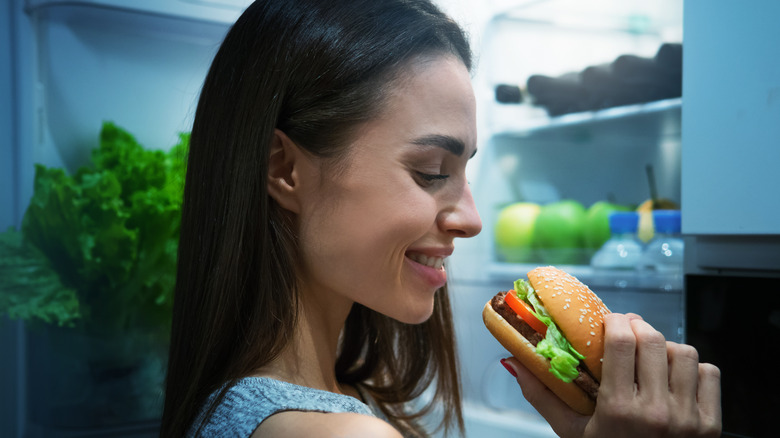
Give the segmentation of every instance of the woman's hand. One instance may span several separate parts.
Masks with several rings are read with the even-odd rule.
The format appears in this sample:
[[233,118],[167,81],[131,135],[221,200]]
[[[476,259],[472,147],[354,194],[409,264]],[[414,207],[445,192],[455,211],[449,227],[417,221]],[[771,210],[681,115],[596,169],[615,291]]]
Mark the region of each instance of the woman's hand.
[[515,359],[509,359],[504,362],[513,368],[524,395],[561,437],[719,437],[721,429],[720,384],[720,370],[712,364],[699,364],[697,351],[693,347],[665,341],[663,335],[641,319],[638,315],[612,314],[605,317],[605,352],[602,375],[596,409],[592,416],[582,416],[573,411],[559,399]]

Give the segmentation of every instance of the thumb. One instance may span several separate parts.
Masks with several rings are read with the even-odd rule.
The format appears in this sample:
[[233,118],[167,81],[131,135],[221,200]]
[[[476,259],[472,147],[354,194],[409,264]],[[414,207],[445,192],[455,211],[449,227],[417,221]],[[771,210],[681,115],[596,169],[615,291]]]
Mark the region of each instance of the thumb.
[[524,397],[545,419],[559,437],[581,436],[590,417],[581,415],[574,411],[548,388],[531,372],[516,359],[512,357],[502,361],[503,365],[509,369],[513,370]]

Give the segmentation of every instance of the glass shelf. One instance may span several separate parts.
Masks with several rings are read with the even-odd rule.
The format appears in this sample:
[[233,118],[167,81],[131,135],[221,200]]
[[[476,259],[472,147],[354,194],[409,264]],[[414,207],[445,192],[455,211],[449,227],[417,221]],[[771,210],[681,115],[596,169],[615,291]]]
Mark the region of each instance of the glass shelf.
[[222,24],[233,24],[240,14],[251,2],[250,0],[74,0],[27,0],[26,10],[33,10],[54,6],[83,6],[101,9],[120,10],[139,13]]
[[494,135],[505,136],[542,138],[564,136],[579,133],[584,129],[598,132],[601,131],[624,134],[630,136],[646,136],[679,135],[682,98],[674,98],[659,101],[609,108],[601,110],[568,114],[554,117],[547,116],[541,108],[534,108],[529,105],[493,104],[490,114],[490,130]]
[[[606,291],[612,292],[673,294],[681,294],[681,287],[661,286],[673,282],[673,279],[659,275],[645,278],[634,272],[622,273],[611,273],[597,272],[589,265],[556,265],[556,267],[570,274],[599,293]],[[520,278],[526,278],[527,273],[538,266],[544,266],[544,263],[509,263],[492,261],[488,263],[487,270],[489,278],[504,282],[510,282]]]
[[[545,263],[517,263],[495,262],[488,263],[488,272],[491,278],[502,279],[511,278],[515,279],[523,277],[531,270],[539,266],[543,266]],[[593,275],[593,269],[588,265],[556,265],[556,267],[582,280]]]
[[617,30],[633,34],[644,33],[668,34],[672,32],[682,35],[682,0],[658,0],[651,2],[616,0],[593,0],[586,2],[578,0],[530,0],[520,1],[508,1],[502,12],[496,14],[497,18],[525,22],[548,22],[555,25],[586,30]]

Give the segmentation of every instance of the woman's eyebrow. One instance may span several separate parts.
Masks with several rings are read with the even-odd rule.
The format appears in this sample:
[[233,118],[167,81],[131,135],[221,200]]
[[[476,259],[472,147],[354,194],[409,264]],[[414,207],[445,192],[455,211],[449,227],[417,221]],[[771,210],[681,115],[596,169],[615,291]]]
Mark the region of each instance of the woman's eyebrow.
[[457,156],[461,156],[465,150],[465,146],[463,142],[457,138],[445,135],[431,134],[412,140],[412,144],[423,146],[434,146],[442,148]]

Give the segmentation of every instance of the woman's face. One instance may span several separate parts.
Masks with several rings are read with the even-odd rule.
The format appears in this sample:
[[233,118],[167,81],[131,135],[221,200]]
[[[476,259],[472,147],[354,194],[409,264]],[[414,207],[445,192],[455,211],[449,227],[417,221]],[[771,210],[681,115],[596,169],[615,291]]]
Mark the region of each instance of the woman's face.
[[453,251],[453,242],[456,237],[472,237],[481,231],[481,224],[465,174],[466,163],[476,151],[476,129],[475,100],[468,71],[456,57],[440,56],[413,63],[408,71],[409,75],[396,86],[383,113],[362,127],[348,152],[346,170],[328,173],[327,166],[312,166],[321,183],[307,192],[298,218],[304,297],[324,311],[342,309],[356,302],[402,322],[418,324],[432,315],[434,292],[446,283],[446,272],[442,264]]

